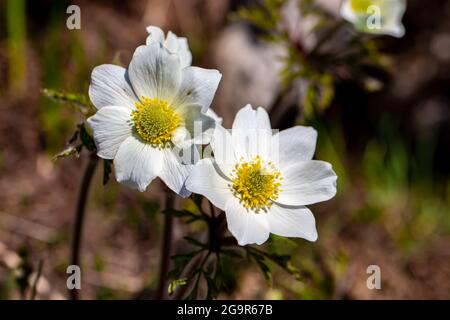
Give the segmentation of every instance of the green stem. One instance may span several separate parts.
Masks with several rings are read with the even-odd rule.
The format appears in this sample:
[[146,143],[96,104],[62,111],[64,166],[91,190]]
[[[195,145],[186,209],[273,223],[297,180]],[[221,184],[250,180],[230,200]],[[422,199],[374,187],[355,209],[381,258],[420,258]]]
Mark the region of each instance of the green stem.
[[[71,248],[71,265],[75,265],[79,266],[80,260],[80,251],[81,247],[82,235],[85,213],[86,204],[90,187],[95,170],[98,162],[98,158],[95,153],[91,153],[90,156],[89,161],[85,169],[82,179],[79,191],[75,214],[75,221],[73,231],[73,236]],[[78,289],[73,289],[69,291],[71,300],[78,300]]]
[[164,216],[164,228],[162,237],[161,242],[161,256],[159,274],[158,282],[155,296],[157,300],[161,300],[166,297],[167,281],[167,276],[169,269],[170,260],[172,243],[173,223],[173,216],[169,213],[169,209],[174,209],[174,198],[173,193],[169,190],[167,190],[166,193],[165,205],[166,213]]

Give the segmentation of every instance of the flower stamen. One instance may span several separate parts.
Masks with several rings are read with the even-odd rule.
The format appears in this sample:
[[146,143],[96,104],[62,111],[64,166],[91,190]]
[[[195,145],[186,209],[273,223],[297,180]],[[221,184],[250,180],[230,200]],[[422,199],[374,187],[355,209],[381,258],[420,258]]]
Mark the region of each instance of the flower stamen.
[[144,141],[156,147],[162,148],[167,146],[170,142],[175,131],[181,125],[181,117],[171,107],[167,101],[155,98],[141,97],[141,101],[135,103],[137,109],[132,112],[132,118],[134,122],[136,131]]
[[234,194],[240,201],[245,208],[258,212],[261,210],[266,211],[278,197],[281,190],[280,188],[282,179],[281,174],[271,162],[266,162],[257,155],[253,160],[246,162],[240,161],[235,167],[232,172],[233,176],[232,183],[230,186]]
[[350,0],[350,5],[353,11],[359,13],[363,14],[367,14],[367,12],[368,8],[372,5],[379,5],[379,2],[381,1],[373,0]]

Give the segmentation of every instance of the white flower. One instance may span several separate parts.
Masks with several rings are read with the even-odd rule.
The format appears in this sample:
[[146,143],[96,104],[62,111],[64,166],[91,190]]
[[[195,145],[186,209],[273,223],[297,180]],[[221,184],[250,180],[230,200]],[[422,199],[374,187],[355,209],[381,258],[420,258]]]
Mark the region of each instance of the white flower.
[[175,53],[179,55],[180,59],[180,64],[182,68],[186,67],[191,65],[192,61],[192,55],[189,49],[188,42],[186,38],[182,37],[178,37],[170,31],[168,32],[167,37],[164,36],[164,32],[158,27],[154,26],[148,26],[146,29],[149,35],[146,40],[147,45],[155,43],[159,43],[168,49],[171,53]]
[[[192,67],[181,68],[179,56],[170,52],[159,43],[155,43],[136,48],[128,69],[113,65],[102,65],[95,68],[92,73],[89,95],[98,112],[87,121],[92,130],[99,157],[106,159],[114,159],[116,180],[143,192],[153,179],[159,177],[174,191],[183,196],[189,195],[184,184],[192,165],[180,163],[179,153],[188,154],[198,160],[198,154],[192,145],[198,142],[205,132],[215,126],[215,120],[206,114],[222,75],[218,71]],[[174,147],[182,140],[183,150]]]
[[[149,26],[145,28],[149,34],[146,40],[146,44],[149,45],[153,43],[160,43],[172,53],[178,54],[180,58],[180,64],[181,68],[187,67],[191,65],[192,61],[192,55],[190,51],[188,43],[187,38],[183,37],[179,37],[171,31],[168,32],[167,37],[164,36],[164,33],[161,28],[154,26]],[[206,112],[206,114],[214,119],[218,124],[222,124],[223,119],[216,114],[210,107]],[[212,130],[208,130],[206,133],[208,138]]]
[[205,196],[217,207],[225,211],[228,227],[240,245],[265,243],[271,233],[288,237],[300,237],[312,241],[317,240],[317,234],[314,217],[309,209],[304,206],[333,198],[336,192],[336,176],[329,163],[312,160],[315,149],[317,134],[313,128],[298,126],[273,134],[267,112],[262,108],[254,110],[248,105],[238,112],[234,121],[231,133],[220,126],[216,127],[211,143],[214,159],[206,158],[197,162],[186,182],[188,190]]
[[341,7],[341,16],[346,20],[352,23],[358,31],[375,34],[385,34],[397,37],[403,37],[405,30],[401,22],[404,13],[406,9],[406,0],[344,0],[344,1]]

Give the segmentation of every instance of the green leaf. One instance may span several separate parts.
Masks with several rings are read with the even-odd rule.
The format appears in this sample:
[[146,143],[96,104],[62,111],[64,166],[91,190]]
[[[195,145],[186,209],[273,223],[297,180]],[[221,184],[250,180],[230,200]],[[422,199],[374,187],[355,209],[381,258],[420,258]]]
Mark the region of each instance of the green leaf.
[[198,286],[196,283],[193,288],[189,294],[186,298],[186,300],[192,301],[190,300],[196,300],[198,295]]
[[192,200],[200,212],[202,212],[202,204],[203,196],[198,194],[192,194],[191,197]]
[[276,30],[277,25],[280,19],[280,7],[284,4],[284,0],[266,0],[258,4],[248,8],[242,7],[238,9],[237,14],[233,18],[236,20],[243,20],[259,28],[269,34],[273,33],[273,30]]
[[59,159],[74,156],[78,157],[84,145],[80,144],[75,146],[70,146],[65,149],[53,157],[53,161],[55,161]]
[[188,218],[186,222],[189,223],[191,223],[198,220],[202,220],[206,219],[202,216],[191,212],[187,210],[186,210],[167,209],[162,212],[165,214],[170,214],[178,218]]
[[243,257],[240,253],[235,250],[227,249],[221,249],[220,252],[220,254],[222,254],[232,258],[243,258]]
[[257,264],[264,276],[268,285],[271,286],[273,282],[271,270],[270,269],[265,262],[265,256],[261,254],[252,248],[250,246],[247,251],[249,255],[249,257],[253,259]]
[[[285,254],[268,253],[260,250],[253,247],[247,247],[247,252],[249,256],[254,258],[254,259],[258,264],[263,273],[266,273],[268,268],[264,261],[267,259],[273,262],[291,275],[297,280],[300,281],[304,279],[304,274],[297,268],[292,264],[291,259],[291,255]],[[271,281],[271,274],[265,274],[267,280],[269,276]]]
[[263,260],[255,259],[266,280],[267,284],[270,286],[272,286],[273,282],[272,274],[270,269]]
[[[74,156],[79,156],[81,152],[84,147],[91,152],[96,150],[96,147],[92,137],[89,133],[84,123],[78,125],[76,130],[68,142],[69,146],[65,149],[54,156],[53,159],[55,161],[59,159]],[[109,168],[104,168],[104,170],[109,170],[108,175],[112,170]],[[104,184],[105,182],[105,175],[104,177]],[[104,161],[109,161],[108,159]]]
[[273,254],[268,255],[269,260],[270,259],[294,277],[294,278],[299,281],[304,279],[303,278],[301,271],[292,264],[290,255],[283,255]]
[[169,272],[168,277],[174,279],[179,278],[183,270],[186,266],[199,252],[204,251],[201,249],[199,250],[194,251],[184,254],[182,254],[171,256],[171,260],[173,261],[173,269]]
[[220,292],[220,286],[218,282],[215,278],[206,273],[204,273],[204,277],[207,283],[207,300],[210,300],[216,297],[217,297]]
[[302,272],[296,267],[293,265],[291,261],[288,261],[286,265],[285,270],[290,274],[298,281],[302,281],[304,280],[304,276]]
[[75,93],[71,93],[60,91],[53,89],[43,89],[42,91],[45,96],[51,100],[56,102],[73,106],[77,108],[80,113],[86,116],[94,109],[89,99],[86,95],[82,94]]
[[182,286],[187,284],[187,278],[182,278],[180,279],[176,279],[170,282],[169,286],[168,287],[168,294],[171,295],[172,295],[177,288],[177,287]]
[[205,249],[207,248],[207,244],[205,244],[193,238],[186,236],[182,238],[184,239],[190,243],[195,246],[197,246],[201,248],[205,248]]

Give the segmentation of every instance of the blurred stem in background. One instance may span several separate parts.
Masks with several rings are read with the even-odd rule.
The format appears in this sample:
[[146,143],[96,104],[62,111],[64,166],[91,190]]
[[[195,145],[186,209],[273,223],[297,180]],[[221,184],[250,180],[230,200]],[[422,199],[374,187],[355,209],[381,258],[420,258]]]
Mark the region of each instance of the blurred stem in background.
[[26,23],[25,0],[6,0],[6,7],[7,36],[8,40],[7,42],[8,58],[8,71],[9,89],[12,91],[23,91],[26,86]]
[[[75,218],[71,251],[71,265],[75,265],[80,266],[80,254],[82,235],[85,213],[86,204],[90,187],[95,171],[98,162],[98,158],[95,152],[91,152],[88,163],[85,169],[82,179],[79,192],[75,214]],[[70,296],[72,300],[78,300],[78,290],[74,289],[75,290],[70,290]]]
[[40,278],[42,274],[43,265],[44,261],[42,260],[40,260],[38,266],[38,267],[35,278],[33,282],[33,284],[31,288],[30,300],[35,300],[38,292],[38,286]]
[[166,295],[167,289],[167,284],[169,268],[171,252],[172,243],[173,225],[173,217],[170,212],[174,207],[174,196],[172,191],[165,186],[162,187],[165,189],[165,208],[166,212],[164,215],[164,228],[161,240],[161,256],[159,274],[158,281],[155,298],[158,300],[164,299]]

